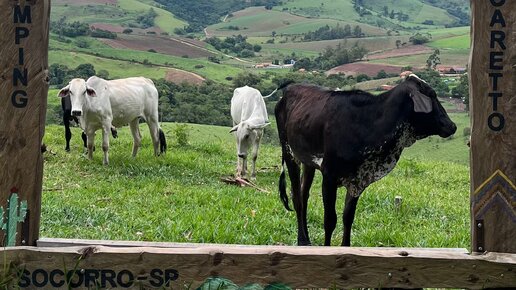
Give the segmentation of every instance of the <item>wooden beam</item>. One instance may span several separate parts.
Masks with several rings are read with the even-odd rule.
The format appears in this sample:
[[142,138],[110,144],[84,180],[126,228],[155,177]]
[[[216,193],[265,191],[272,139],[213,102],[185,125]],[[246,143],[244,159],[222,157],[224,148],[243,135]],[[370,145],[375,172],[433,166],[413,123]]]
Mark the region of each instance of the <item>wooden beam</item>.
[[471,121],[472,126],[471,145],[471,214],[472,250],[480,252],[489,251],[516,253],[516,103],[516,1],[502,0],[471,0],[472,22],[471,30],[472,42],[469,70]]
[[2,248],[0,253],[9,264],[7,271],[0,274],[6,281],[8,276],[22,288],[35,287],[67,289],[66,277],[73,278],[69,282],[73,288],[85,289],[96,284],[104,288],[125,287],[134,288],[145,287],[158,288],[162,287],[179,288],[187,285],[191,288],[198,288],[208,277],[223,277],[241,286],[251,283],[258,283],[263,286],[275,283],[281,283],[294,288],[314,288],[397,287],[427,287],[480,289],[494,287],[514,287],[516,283],[516,254],[486,253],[482,255],[471,255],[462,249],[361,248],[330,247],[250,246],[189,244],[184,246],[171,247],[108,247],[99,245],[64,247],[22,247]]
[[50,0],[33,1],[27,0],[0,1],[0,138],[0,224],[5,227],[5,231],[0,231],[0,241],[5,245],[35,245],[39,232],[43,163],[41,151],[41,144],[44,132],[48,86],[48,63],[47,59],[50,6]]

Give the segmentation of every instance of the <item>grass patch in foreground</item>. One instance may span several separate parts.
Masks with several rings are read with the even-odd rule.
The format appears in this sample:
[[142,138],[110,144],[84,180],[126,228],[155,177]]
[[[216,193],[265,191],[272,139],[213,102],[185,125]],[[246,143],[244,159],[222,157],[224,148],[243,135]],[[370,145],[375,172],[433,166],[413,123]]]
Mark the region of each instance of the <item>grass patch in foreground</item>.
[[[167,154],[157,158],[153,156],[147,126],[142,124],[141,129],[143,140],[142,148],[136,158],[130,157],[132,142],[128,128],[119,128],[119,139],[111,139],[110,166],[103,166],[98,134],[93,162],[83,158],[79,130],[74,127],[71,153],[64,152],[63,126],[47,126],[44,141],[51,152],[45,153],[41,230],[41,237],[182,242],[273,245],[278,244],[295,245],[297,229],[295,213],[285,211],[278,197],[277,184],[280,171],[280,148],[263,143],[258,160],[258,186],[269,192],[265,193],[249,188],[243,188],[222,183],[219,177],[234,174],[236,160],[234,140],[227,127],[196,125],[188,124],[190,134],[188,146],[178,146],[174,137],[175,124],[165,123],[163,127],[170,145]],[[403,157],[395,170],[385,178],[369,187],[359,202],[353,231],[352,246],[469,247],[469,169],[467,165],[446,161],[436,161]],[[321,178],[318,172],[311,193],[308,217],[310,235],[315,246],[323,244],[323,209],[321,193]],[[339,246],[342,236],[342,222],[340,218],[331,244]],[[342,213],[345,189],[339,189],[337,213]],[[403,204],[400,210],[394,209],[393,200],[396,195],[403,196]],[[431,158],[433,151],[425,157]]]

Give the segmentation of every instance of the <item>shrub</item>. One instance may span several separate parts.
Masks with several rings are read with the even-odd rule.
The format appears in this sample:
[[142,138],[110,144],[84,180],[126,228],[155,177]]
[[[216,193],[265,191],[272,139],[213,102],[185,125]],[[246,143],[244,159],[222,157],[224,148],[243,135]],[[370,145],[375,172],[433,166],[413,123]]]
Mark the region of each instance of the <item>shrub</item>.
[[182,146],[187,146],[189,143],[190,128],[188,125],[184,124],[177,124],[177,126],[173,129],[173,133],[175,137],[177,145]]
[[471,134],[471,128],[469,127],[465,127],[463,130],[463,136],[470,136]]

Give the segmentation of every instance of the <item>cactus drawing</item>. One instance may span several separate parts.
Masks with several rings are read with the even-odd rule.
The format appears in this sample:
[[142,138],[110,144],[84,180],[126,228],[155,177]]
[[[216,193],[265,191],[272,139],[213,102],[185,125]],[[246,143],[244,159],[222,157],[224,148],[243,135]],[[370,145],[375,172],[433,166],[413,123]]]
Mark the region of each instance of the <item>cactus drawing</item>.
[[14,188],[10,190],[12,192],[9,198],[7,208],[7,218],[5,222],[4,212],[4,208],[0,206],[0,212],[1,224],[0,222],[1,229],[5,231],[6,237],[6,242],[5,246],[16,246],[16,241],[17,227],[18,223],[24,222],[27,212],[27,202],[23,201],[19,202],[19,198],[18,195],[17,190],[18,189]]

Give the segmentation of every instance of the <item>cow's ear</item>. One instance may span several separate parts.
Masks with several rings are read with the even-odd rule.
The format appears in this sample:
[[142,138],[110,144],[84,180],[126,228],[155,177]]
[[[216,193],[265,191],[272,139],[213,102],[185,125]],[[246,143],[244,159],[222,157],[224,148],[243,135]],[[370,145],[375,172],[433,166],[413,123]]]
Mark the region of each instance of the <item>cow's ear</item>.
[[230,133],[237,131],[239,125],[235,125],[229,132]]
[[416,90],[412,92],[411,91],[410,96],[413,101],[414,105],[414,111],[417,112],[428,113],[432,111],[432,102],[431,98]]
[[67,85],[67,86],[61,89],[58,93],[58,97],[62,98],[65,97],[69,96],[70,91],[69,89],[70,85]]
[[87,95],[91,97],[95,97],[97,96],[96,91],[92,88],[87,87],[86,90]]

